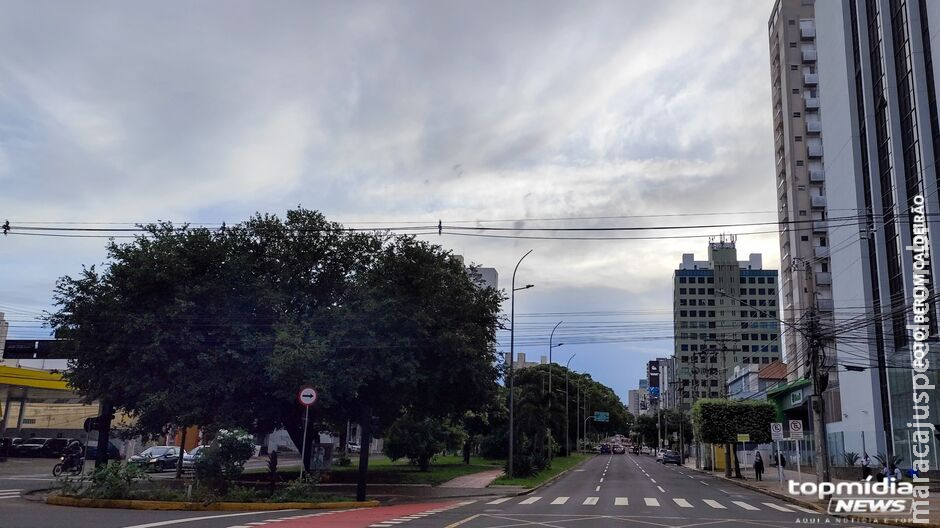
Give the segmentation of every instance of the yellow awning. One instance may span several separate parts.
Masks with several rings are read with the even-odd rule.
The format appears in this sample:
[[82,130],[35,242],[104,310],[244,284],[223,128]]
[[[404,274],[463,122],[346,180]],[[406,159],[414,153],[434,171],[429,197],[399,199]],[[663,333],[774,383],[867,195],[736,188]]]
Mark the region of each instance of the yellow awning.
[[70,389],[64,380],[61,373],[54,373],[46,371],[7,366],[0,365],[0,385],[10,385],[14,386],[58,390],[69,391]]

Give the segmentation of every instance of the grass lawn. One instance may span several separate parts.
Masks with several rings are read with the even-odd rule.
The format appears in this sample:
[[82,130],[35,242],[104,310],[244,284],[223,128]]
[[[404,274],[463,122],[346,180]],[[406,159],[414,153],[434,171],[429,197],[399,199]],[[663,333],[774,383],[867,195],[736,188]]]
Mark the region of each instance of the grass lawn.
[[[417,466],[410,465],[407,460],[402,459],[394,462],[386,457],[370,458],[368,470],[368,482],[375,484],[421,484],[438,485],[454,478],[469,474],[496,469],[502,469],[504,461],[484,459],[480,457],[472,457],[469,465],[464,464],[461,456],[438,456],[432,463],[427,472],[421,472]],[[354,458],[351,466],[342,467],[334,464],[332,474],[327,482],[336,483],[356,483],[358,468],[358,458]],[[278,471],[282,480],[289,480],[297,477],[299,472],[295,469]],[[259,478],[264,470],[246,471],[246,477],[250,472],[250,477]]]
[[528,477],[522,478],[509,478],[504,475],[496,480],[493,484],[498,485],[509,485],[522,486],[528,488],[533,488],[549,480],[564,471],[573,467],[583,461],[595,456],[591,454],[572,453],[570,457],[558,457],[553,459],[550,468]]

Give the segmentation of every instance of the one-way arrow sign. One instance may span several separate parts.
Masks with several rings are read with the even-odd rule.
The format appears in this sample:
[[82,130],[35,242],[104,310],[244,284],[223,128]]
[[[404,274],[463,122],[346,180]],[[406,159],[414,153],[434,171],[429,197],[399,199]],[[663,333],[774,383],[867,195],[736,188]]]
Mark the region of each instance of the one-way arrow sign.
[[298,394],[298,399],[301,404],[306,407],[312,406],[315,402],[317,398],[317,394],[315,390],[311,387],[303,387]]

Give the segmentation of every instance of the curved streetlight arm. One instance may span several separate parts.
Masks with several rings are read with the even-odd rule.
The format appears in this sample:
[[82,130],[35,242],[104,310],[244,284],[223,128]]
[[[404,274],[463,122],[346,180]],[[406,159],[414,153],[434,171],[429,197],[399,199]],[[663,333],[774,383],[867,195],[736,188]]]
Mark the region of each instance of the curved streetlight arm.
[[[511,327],[509,385],[509,438],[508,461],[508,475],[512,479],[514,467],[513,461],[514,441],[514,340],[514,305],[515,281],[516,273],[521,263],[533,250],[529,249],[519,260],[515,266],[512,276],[511,285]],[[522,289],[532,288],[531,284]]]

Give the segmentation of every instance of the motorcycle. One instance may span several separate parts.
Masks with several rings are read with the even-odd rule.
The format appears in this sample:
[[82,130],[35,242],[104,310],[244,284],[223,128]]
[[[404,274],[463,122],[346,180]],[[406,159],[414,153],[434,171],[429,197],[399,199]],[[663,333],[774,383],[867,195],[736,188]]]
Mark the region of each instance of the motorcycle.
[[67,472],[73,475],[78,475],[82,473],[84,464],[84,458],[77,456],[62,456],[59,463],[56,464],[53,469],[53,477],[59,477],[62,473]]

